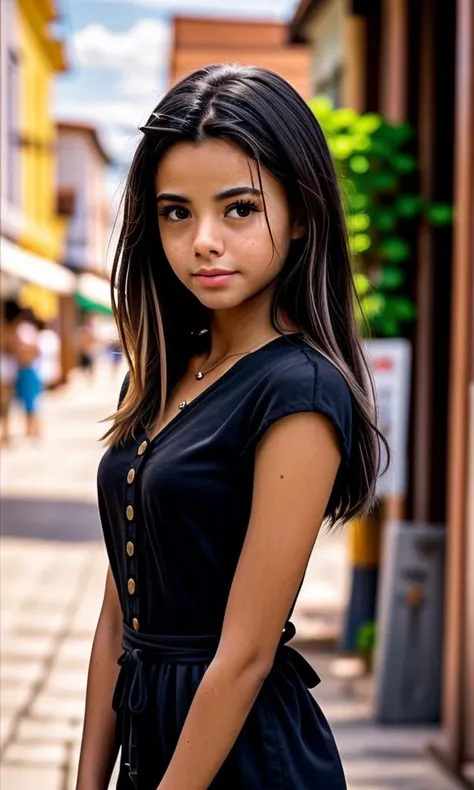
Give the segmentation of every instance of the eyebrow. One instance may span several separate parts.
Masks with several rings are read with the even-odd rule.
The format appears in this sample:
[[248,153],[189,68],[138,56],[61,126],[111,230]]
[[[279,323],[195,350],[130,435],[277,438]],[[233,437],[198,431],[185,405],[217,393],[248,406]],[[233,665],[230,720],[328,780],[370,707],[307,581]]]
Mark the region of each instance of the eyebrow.
[[[214,196],[215,201],[219,201],[244,195],[249,194],[261,197],[261,191],[253,187],[236,187],[219,193]],[[171,193],[161,193],[157,195],[156,200],[160,201],[164,200],[182,203],[191,203],[191,201],[188,197]]]

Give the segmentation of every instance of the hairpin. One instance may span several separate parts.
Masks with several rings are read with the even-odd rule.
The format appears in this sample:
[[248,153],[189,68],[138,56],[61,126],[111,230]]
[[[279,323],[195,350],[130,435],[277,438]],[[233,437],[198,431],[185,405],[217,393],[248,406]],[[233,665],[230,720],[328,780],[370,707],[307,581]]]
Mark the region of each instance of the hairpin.
[[[139,130],[144,133],[147,132],[171,132],[180,133],[185,131],[186,126],[189,122],[188,119],[177,116],[164,113],[153,112],[144,126],[139,127]],[[153,118],[158,121],[176,123],[176,127],[157,124],[153,121]]]

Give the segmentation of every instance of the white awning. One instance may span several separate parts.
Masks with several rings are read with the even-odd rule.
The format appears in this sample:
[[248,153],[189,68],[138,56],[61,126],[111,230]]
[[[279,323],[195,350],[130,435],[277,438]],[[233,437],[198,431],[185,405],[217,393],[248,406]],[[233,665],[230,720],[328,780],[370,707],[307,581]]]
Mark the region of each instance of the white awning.
[[4,272],[20,279],[46,288],[57,293],[73,293],[75,289],[76,278],[70,271],[54,261],[26,251],[17,245],[2,237],[0,241],[0,269]]
[[110,283],[94,274],[86,272],[77,276],[76,290],[81,296],[90,301],[101,305],[106,308],[111,310],[111,306]]

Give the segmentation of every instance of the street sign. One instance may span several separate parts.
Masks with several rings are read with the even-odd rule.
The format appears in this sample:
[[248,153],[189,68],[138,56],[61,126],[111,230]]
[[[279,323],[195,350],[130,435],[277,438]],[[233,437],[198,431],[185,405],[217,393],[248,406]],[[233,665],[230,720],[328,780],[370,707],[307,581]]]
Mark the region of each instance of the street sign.
[[[410,399],[411,346],[408,340],[400,338],[392,339],[375,339],[366,341],[366,347],[374,379],[379,413],[378,420],[380,429],[390,445],[391,461],[388,471],[378,480],[377,493],[379,497],[394,496],[405,496],[407,484],[407,448]],[[384,468],[386,457],[383,449],[382,468]]]

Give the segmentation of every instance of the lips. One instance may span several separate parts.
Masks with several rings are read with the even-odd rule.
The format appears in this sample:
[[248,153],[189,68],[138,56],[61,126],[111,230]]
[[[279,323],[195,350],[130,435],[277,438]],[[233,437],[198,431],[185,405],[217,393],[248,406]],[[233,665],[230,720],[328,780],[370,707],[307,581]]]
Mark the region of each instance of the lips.
[[225,286],[231,282],[237,273],[235,272],[223,269],[215,269],[211,270],[200,270],[194,275],[194,279],[201,285],[205,287],[220,287]]
[[216,268],[211,270],[202,269],[197,271],[194,276],[203,277],[210,277],[225,276],[235,274],[235,272],[229,270]]

